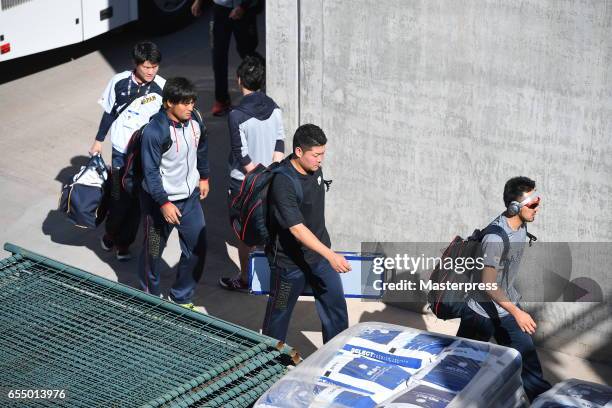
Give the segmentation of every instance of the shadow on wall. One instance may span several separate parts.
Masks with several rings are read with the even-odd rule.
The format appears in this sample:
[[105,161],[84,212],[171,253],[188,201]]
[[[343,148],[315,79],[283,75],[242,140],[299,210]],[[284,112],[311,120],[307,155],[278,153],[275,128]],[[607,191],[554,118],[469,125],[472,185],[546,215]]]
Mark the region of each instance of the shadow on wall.
[[[612,362],[609,355],[612,348],[612,337],[609,333],[606,337],[607,341],[602,343],[601,346],[593,350],[588,359],[595,361],[603,361],[601,367],[599,364],[593,365],[593,369],[610,385],[612,385]],[[600,314],[607,316],[603,319],[609,319],[612,314],[612,306],[606,304],[606,309]]]
[[[544,321],[539,326],[543,328],[545,324],[554,325],[554,329],[545,334],[536,333],[535,341],[538,346],[549,350],[562,350],[568,344],[574,344],[576,340],[576,328],[580,327],[580,332],[586,335],[594,333],[601,333],[602,344],[596,348],[589,345],[590,352],[583,357],[592,362],[590,366],[601,378],[609,380],[612,369],[612,362],[610,352],[612,348],[612,337],[605,333],[606,328],[599,327],[609,322],[612,311],[612,306],[605,302],[596,303],[588,302],[572,302],[571,306],[582,305],[581,310],[565,320],[548,322]],[[536,321],[540,321],[541,316],[551,316],[551,307],[558,307],[566,310],[568,303],[529,304],[526,310],[533,316]],[[546,365],[552,366],[557,364],[558,360],[551,353],[550,358],[554,360]],[[566,380],[557,378],[556,380]]]

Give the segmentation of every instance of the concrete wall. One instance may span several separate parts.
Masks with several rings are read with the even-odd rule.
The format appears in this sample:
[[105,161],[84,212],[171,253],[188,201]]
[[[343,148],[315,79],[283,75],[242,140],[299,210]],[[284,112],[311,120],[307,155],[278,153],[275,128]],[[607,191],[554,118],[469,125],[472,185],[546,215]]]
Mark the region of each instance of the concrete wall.
[[[320,125],[329,137],[325,174],[335,180],[326,205],[328,225],[336,248],[358,250],[362,241],[447,241],[456,234],[465,234],[486,223],[503,210],[502,193],[504,181],[517,174],[533,177],[544,197],[541,213],[529,230],[545,241],[612,242],[612,1],[474,1],[394,0],[381,1],[315,0],[301,1],[267,0],[267,91],[284,109],[287,134],[291,136],[298,124],[310,122]],[[612,331],[609,314],[587,315],[580,321],[571,320],[591,307],[556,303],[532,308],[542,322],[539,338],[543,345],[591,358],[612,361],[609,343]],[[565,341],[554,340],[557,328],[563,327]]]

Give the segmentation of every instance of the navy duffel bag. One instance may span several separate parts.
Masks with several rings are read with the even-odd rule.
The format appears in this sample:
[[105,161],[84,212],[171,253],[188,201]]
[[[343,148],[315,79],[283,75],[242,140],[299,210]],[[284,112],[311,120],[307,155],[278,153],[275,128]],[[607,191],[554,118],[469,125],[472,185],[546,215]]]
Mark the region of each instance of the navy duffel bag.
[[108,204],[108,170],[101,156],[102,155],[93,155],[85,166],[81,167],[80,171],[73,177],[73,182],[62,187],[58,210],[66,213],[69,220],[79,227],[86,228],[96,228],[104,219],[106,215]]

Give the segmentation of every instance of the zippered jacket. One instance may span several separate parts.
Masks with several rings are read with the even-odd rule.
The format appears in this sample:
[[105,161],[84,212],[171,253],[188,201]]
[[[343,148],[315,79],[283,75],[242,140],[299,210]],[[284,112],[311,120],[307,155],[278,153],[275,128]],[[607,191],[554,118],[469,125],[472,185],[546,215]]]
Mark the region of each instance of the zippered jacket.
[[170,201],[175,201],[187,198],[198,188],[200,179],[208,179],[209,175],[208,150],[208,144],[206,128],[199,120],[198,116],[194,113],[191,119],[185,122],[174,122],[167,115],[164,109],[151,117],[151,120],[143,130],[141,144],[141,156],[143,168],[143,189],[161,206]]

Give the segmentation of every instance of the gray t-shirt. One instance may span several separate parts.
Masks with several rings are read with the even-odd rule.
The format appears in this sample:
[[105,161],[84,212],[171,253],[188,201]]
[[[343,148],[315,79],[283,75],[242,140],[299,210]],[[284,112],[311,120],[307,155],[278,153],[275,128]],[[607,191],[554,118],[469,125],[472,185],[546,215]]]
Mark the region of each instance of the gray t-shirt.
[[[509,245],[508,253],[505,260],[501,259],[504,248],[503,238],[498,234],[486,234],[482,241],[482,255],[484,259],[484,265],[496,268],[497,272],[497,280],[498,288],[502,289],[510,301],[517,305],[520,300],[521,296],[513,285],[517,277],[527,237],[527,231],[524,222],[515,232],[509,225],[506,217],[502,214],[492,221],[490,225],[496,225],[502,228],[506,233],[508,237]],[[467,304],[472,310],[484,317],[490,317],[479,303],[475,299],[476,295],[471,295],[468,299]],[[495,306],[500,317],[508,315],[508,312],[487,296],[487,299]]]

